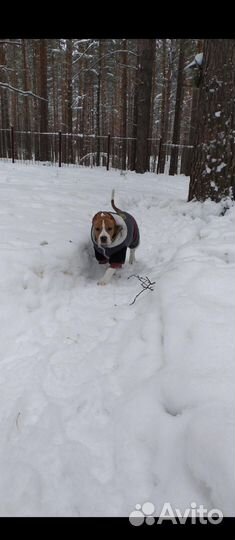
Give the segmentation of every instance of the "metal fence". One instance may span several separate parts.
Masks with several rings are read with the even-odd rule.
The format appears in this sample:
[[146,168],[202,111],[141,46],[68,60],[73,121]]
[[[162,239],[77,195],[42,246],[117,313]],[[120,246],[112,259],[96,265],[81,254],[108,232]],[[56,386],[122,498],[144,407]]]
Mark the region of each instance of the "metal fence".
[[[8,129],[0,129],[0,159],[14,162],[35,163],[45,163],[53,165],[62,166],[70,165],[91,167],[100,166],[122,170],[128,170],[133,169],[133,154],[135,150],[136,139],[128,137],[126,138],[108,135],[102,136],[79,134],[74,134],[58,132],[52,132],[42,133],[34,131],[18,131],[12,127]],[[158,172],[159,167],[160,153],[162,150],[162,146],[166,146],[166,163],[164,172],[168,172],[170,155],[172,146],[176,146],[171,144],[161,145],[161,139],[148,138],[149,164],[149,172]],[[178,164],[178,172],[180,172],[180,168],[182,149],[183,145],[179,145]]]

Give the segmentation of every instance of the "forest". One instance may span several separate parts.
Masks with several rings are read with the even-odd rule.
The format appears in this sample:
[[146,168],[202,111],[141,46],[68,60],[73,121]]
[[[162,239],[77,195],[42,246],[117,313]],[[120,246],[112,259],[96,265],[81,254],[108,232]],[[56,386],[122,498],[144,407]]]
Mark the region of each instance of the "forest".
[[189,200],[210,198],[216,200],[234,195],[235,163],[234,159],[235,39],[123,39],[18,39],[0,40],[0,158],[15,160],[91,166],[102,166],[142,173],[147,172],[190,175]]

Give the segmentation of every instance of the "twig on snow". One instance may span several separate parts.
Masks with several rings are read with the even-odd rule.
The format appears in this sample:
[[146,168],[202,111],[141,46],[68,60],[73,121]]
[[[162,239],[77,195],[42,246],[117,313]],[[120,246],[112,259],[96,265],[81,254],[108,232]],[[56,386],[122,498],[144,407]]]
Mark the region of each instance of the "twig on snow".
[[140,281],[142,288],[142,290],[136,295],[134,299],[129,305],[133,305],[140,294],[144,292],[144,291],[148,289],[152,291],[155,289],[152,286],[157,282],[151,282],[149,278],[147,276],[145,277],[133,274],[134,275],[129,276],[128,279],[135,277]]

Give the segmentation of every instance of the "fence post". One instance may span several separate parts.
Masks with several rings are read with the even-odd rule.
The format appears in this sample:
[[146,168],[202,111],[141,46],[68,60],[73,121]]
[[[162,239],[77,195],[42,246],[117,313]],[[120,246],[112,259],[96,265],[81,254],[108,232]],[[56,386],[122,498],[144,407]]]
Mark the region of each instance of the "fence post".
[[12,158],[12,162],[13,164],[15,160],[14,159],[14,126],[11,126],[11,148]]
[[108,134],[107,149],[107,163],[106,168],[108,172],[109,169],[110,153],[110,142],[111,136],[110,138],[110,133]]
[[161,156],[162,144],[162,137],[160,137],[159,144],[158,160],[157,169],[157,174],[159,173],[160,163]]
[[61,135],[61,131],[59,131],[59,167],[61,167],[62,149],[62,144]]

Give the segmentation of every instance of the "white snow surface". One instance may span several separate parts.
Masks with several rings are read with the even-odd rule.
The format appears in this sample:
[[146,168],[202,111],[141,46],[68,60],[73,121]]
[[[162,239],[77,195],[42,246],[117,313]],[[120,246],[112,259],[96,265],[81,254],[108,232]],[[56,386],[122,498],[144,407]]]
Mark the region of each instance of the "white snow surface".
[[[34,166],[0,162],[0,303],[0,516],[128,516],[137,505],[151,500],[158,516],[165,502],[184,511],[193,501],[209,509],[219,508],[225,516],[235,515],[234,466],[235,276],[234,205],[221,217],[221,205],[208,201],[187,203],[188,177],[127,173],[99,168]],[[99,210],[110,210],[111,188],[115,188],[115,205],[135,215],[140,228],[141,240],[134,265],[125,264],[105,287],[97,286],[97,281],[105,270],[95,260],[90,238],[91,219]],[[154,291],[146,290],[130,305],[142,287],[133,273],[155,282]]]

